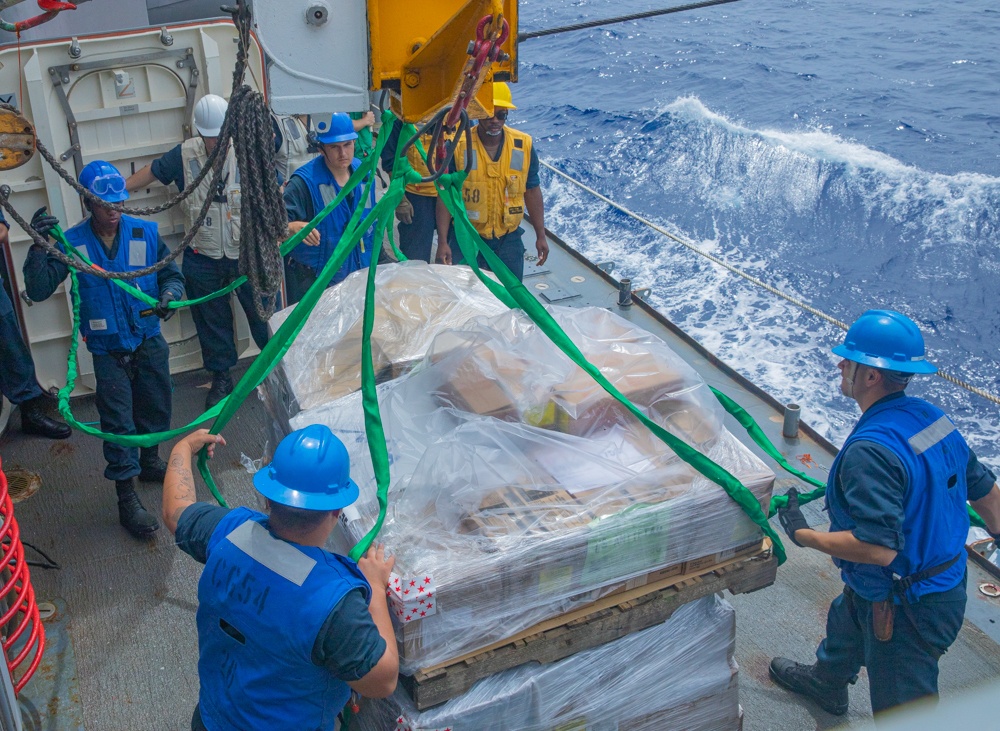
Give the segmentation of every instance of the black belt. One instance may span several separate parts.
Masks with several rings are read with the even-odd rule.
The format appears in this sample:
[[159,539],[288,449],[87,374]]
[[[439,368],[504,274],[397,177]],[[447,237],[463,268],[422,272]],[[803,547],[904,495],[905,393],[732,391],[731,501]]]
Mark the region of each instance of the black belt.
[[892,594],[898,597],[904,613],[911,624],[919,641],[927,652],[937,658],[941,656],[943,652],[929,643],[923,636],[913,614],[910,603],[907,597],[907,592],[913,585],[938,575],[952,567],[964,554],[964,552],[941,564],[892,581]]
[[892,581],[892,590],[895,595],[905,598],[905,594],[913,585],[938,575],[951,568],[964,554],[960,554],[941,564]]

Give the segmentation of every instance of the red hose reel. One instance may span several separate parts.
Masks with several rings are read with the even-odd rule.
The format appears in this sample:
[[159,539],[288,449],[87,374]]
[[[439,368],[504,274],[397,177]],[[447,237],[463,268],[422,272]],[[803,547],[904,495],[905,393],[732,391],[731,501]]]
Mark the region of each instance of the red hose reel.
[[[18,670],[30,657],[30,661],[14,684],[15,693],[19,693],[32,676],[40,663],[44,650],[45,636],[20,537],[19,527],[14,515],[13,505],[8,490],[8,483],[0,462],[0,566],[0,628],[3,653],[13,680]],[[11,657],[14,647],[27,631],[27,639],[15,656]]]

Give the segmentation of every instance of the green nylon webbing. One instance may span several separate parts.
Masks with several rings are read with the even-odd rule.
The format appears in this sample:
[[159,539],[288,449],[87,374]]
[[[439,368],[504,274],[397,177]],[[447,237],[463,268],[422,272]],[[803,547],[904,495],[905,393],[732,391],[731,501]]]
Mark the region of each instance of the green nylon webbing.
[[[164,432],[140,435],[122,435],[110,434],[81,423],[72,414],[69,401],[78,373],[76,356],[79,338],[79,305],[78,282],[75,270],[70,269],[71,295],[73,302],[73,332],[67,361],[67,384],[59,393],[59,410],[70,425],[88,434],[128,447],[150,447],[182,435],[208,420],[219,416],[212,428],[212,433],[218,433],[246,397],[268,374],[290,345],[290,341],[286,343],[276,336],[281,347],[276,347],[271,352],[281,351],[267,368],[254,368],[261,359],[258,358],[234,389],[234,393],[185,426]],[[282,244],[282,254],[294,249],[332,211],[374,166],[374,161],[362,163],[337,196],[302,229]],[[337,264],[323,281],[328,283],[366,227],[362,227],[353,238],[350,246],[345,246],[346,232],[332,258]],[[226,503],[209,472],[203,454],[199,457],[199,470],[217,501],[222,505]],[[174,308],[199,303],[233,290],[246,280],[242,277],[227,288],[197,300],[173,303]],[[147,303],[155,305],[157,301],[134,287],[120,280],[112,280],[121,287]],[[67,252],[87,260],[76,248],[69,245],[60,229],[53,230],[54,236]],[[303,323],[321,294],[323,287],[318,287],[315,298],[302,318]],[[244,382],[252,375],[260,378],[247,387]],[[301,322],[297,329],[284,331],[293,338],[301,328]],[[359,208],[351,220],[355,223],[363,209]],[[366,222],[375,215],[374,209]]]
[[[406,179],[392,180],[382,198],[363,220],[359,221],[363,207],[359,206],[348,223],[330,258],[302,298],[269,341],[244,375],[235,386],[233,393],[222,402],[223,409],[209,431],[216,434],[226,425],[242,402],[269,374],[285,354],[304,325],[328,284],[367,229],[376,221],[381,221],[388,212],[391,217],[403,194]],[[303,239],[325,215],[329,214],[366,173],[372,172],[384,144],[384,136],[380,139],[376,153],[364,160],[334,200],[304,228],[295,235]],[[199,454],[198,468],[203,478],[218,499],[219,494],[208,468],[205,450]],[[363,364],[362,390],[364,397],[374,398],[374,378],[372,372],[365,376]],[[381,469],[388,470],[388,462],[383,438],[381,448],[382,456],[372,453],[377,475]],[[381,421],[376,408],[373,416],[366,409],[366,429],[375,428],[381,433]],[[388,485],[378,485],[382,501]],[[369,177],[368,186],[373,185],[374,174]],[[377,261],[378,251],[373,251],[372,259]],[[380,458],[385,467],[379,467]]]
[[[817,488],[809,492],[799,494],[798,499],[800,506],[826,495],[826,483],[791,466],[766,435],[750,414],[732,399],[713,387],[712,391],[723,406],[747,431],[752,440],[760,447],[785,470]],[[786,506],[788,501],[787,495],[776,495],[771,498],[768,517],[775,515],[778,509]],[[985,523],[971,505],[967,505],[971,524],[977,527],[985,527]]]
[[[509,307],[519,306],[542,331],[570,358],[676,453],[682,459],[707,478],[719,485],[770,538],[779,564],[785,561],[785,551],[779,536],[770,525],[756,497],[732,474],[649,418],[621,393],[583,354],[541,304],[483,242],[466,215],[461,193],[461,184],[464,179],[464,173],[454,173],[443,177],[439,182],[440,195],[457,223],[456,234],[463,259],[470,264],[482,282]],[[493,272],[500,280],[500,286],[484,275],[476,264],[477,254],[483,255]]]
[[[308,225],[280,245],[280,255],[285,256],[300,244],[309,233],[343,200],[343,195],[339,195],[319,213],[313,219]],[[191,306],[199,305],[232,292],[247,282],[247,276],[241,275],[231,283],[216,291],[192,300],[173,301],[168,304],[169,309],[179,309]],[[111,279],[113,283],[139,300],[155,307],[159,302],[124,279]],[[86,264],[92,266],[93,264],[83,252],[69,245],[60,231],[60,236],[56,239],[62,246],[65,252],[78,258]],[[345,194],[354,188],[362,176],[362,166],[358,167],[340,193]]]

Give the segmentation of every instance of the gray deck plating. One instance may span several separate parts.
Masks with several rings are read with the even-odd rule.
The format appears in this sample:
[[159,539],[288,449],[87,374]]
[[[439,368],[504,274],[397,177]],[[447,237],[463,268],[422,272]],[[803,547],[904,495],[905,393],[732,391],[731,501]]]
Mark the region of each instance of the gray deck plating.
[[[22,436],[15,424],[0,442],[5,467],[24,466],[42,473],[43,490],[15,508],[24,539],[42,548],[63,566],[59,571],[34,570],[31,575],[40,600],[59,600],[61,609],[45,662],[62,671],[42,673],[24,689],[23,705],[32,722],[28,729],[111,731],[181,731],[187,728],[197,697],[196,587],[201,567],[176,549],[164,529],[147,545],[131,539],[118,525],[113,487],[103,476],[104,463],[98,440],[77,433],[63,443]],[[746,711],[744,728],[751,731],[834,727],[845,720],[831,717],[775,687],[767,678],[767,661],[778,653],[808,662],[823,633],[826,607],[842,586],[831,564],[822,555],[788,545],[789,561],[779,569],[777,584],[763,591],[730,599],[738,611],[737,658],[741,666],[741,701]],[[640,304],[626,310],[618,308],[613,284],[554,242],[546,272],[526,277],[525,284],[538,295],[555,293],[565,304],[608,307],[664,338],[711,383],[747,408],[794,465],[802,454],[812,455],[816,475],[822,479],[832,458],[828,445],[805,434],[789,441],[780,437],[780,412],[751,385],[732,377],[723,366],[669,329],[668,325]],[[953,696],[1000,675],[1000,647],[971,622],[994,629],[1000,614],[1000,600],[984,598],[975,591],[983,574],[970,565],[970,618],[957,643],[942,661],[941,685],[943,696]],[[258,399],[249,398],[224,432],[228,443],[213,463],[213,471],[230,505],[257,505],[256,494],[240,461],[241,452],[255,459],[263,453],[267,417]],[[200,371],[175,377],[173,424],[183,424],[200,414],[208,378]],[[848,728],[863,727],[870,716],[864,677],[853,690]],[[80,421],[96,421],[94,402],[90,397],[73,402]],[[140,495],[150,508],[159,502],[159,485],[140,485]],[[817,526],[826,523],[818,506],[808,506],[809,517]],[[777,491],[782,493],[797,480],[779,476]],[[738,436],[742,430],[730,418],[726,423]],[[199,487],[199,498],[212,500],[206,488]],[[530,231],[525,244],[532,251]]]

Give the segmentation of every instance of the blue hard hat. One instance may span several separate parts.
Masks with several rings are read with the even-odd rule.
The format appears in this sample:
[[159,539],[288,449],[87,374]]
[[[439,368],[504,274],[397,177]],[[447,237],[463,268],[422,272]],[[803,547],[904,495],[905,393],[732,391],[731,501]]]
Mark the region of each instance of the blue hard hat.
[[80,184],[106,202],[113,203],[121,202],[130,198],[125,186],[125,179],[116,167],[105,161],[98,160],[90,163],[84,167],[80,174],[79,179]]
[[876,368],[912,374],[929,374],[938,371],[934,365],[925,360],[925,344],[919,328],[911,319],[898,312],[890,310],[869,310],[857,319],[848,330],[843,344],[833,348],[831,352],[848,360]]
[[340,112],[332,114],[328,127],[324,121],[317,124],[317,141],[320,143],[339,143],[358,139],[358,134],[354,129],[352,121],[348,114]]
[[341,509],[355,502],[359,495],[359,488],[350,477],[350,461],[346,446],[324,425],[315,424],[290,433],[280,442],[270,463],[255,474],[253,480],[256,489],[273,502],[300,509],[323,511]]

